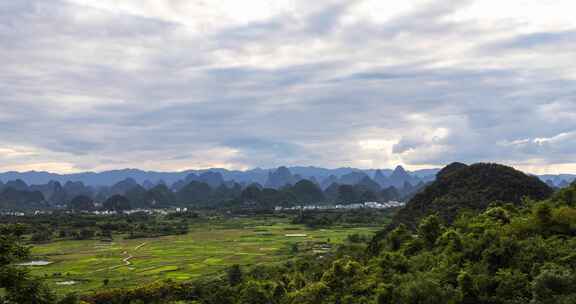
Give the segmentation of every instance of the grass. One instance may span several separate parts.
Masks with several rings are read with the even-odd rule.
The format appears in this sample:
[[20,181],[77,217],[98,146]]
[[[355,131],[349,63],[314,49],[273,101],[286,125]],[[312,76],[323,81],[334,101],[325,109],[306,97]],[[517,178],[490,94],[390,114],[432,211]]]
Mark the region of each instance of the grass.
[[[178,280],[186,280],[215,273],[232,264],[250,265],[254,264],[280,261],[290,256],[288,248],[292,243],[307,244],[322,242],[341,243],[350,233],[371,234],[377,227],[338,227],[327,229],[309,229],[303,226],[290,224],[286,219],[252,218],[237,218],[239,219],[216,220],[191,225],[187,235],[161,237],[150,239],[124,239],[118,236],[111,244],[95,240],[77,241],[73,240],[59,241],[34,247],[32,252],[36,259],[53,261],[52,265],[30,267],[32,274],[43,277],[52,288],[61,294],[72,292],[84,293],[107,288],[130,287],[167,279]],[[306,237],[286,237],[285,234],[306,234]],[[77,281],[75,285],[57,285],[66,281]],[[104,285],[104,280],[108,280],[108,284]]]

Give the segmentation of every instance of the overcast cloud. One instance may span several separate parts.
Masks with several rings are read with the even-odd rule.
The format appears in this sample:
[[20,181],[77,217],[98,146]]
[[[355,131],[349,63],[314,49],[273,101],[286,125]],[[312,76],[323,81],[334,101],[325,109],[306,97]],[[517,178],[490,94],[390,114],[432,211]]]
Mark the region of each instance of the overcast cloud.
[[212,167],[243,168],[285,165],[350,166],[366,168],[385,168],[400,164],[415,168],[438,166],[454,161],[500,161],[535,173],[554,172],[576,172],[576,53],[576,4],[571,0],[423,0],[404,1],[214,0],[121,0],[20,0],[0,2],[0,170],[46,170],[64,172],[132,167],[157,170],[177,170]]

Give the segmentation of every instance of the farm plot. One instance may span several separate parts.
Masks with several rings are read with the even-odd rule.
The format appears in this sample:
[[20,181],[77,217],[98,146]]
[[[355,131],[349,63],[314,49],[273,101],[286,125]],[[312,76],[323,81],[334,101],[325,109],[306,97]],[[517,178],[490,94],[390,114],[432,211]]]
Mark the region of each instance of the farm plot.
[[[164,279],[187,280],[200,276],[215,273],[232,264],[250,265],[258,263],[275,262],[286,258],[291,254],[289,249],[292,244],[310,244],[322,242],[341,243],[350,233],[370,234],[377,229],[373,227],[317,229],[309,229],[277,220],[273,222],[251,219],[229,219],[221,223],[206,223],[191,225],[188,235],[170,236],[147,239],[124,239],[118,236],[111,242],[102,242],[98,240],[74,241],[61,241],[33,247],[33,254],[37,260],[50,261],[48,265],[30,267],[32,274],[43,277],[53,289],[60,293],[75,292],[83,293],[101,289],[136,286]],[[308,248],[312,246],[301,246]]]

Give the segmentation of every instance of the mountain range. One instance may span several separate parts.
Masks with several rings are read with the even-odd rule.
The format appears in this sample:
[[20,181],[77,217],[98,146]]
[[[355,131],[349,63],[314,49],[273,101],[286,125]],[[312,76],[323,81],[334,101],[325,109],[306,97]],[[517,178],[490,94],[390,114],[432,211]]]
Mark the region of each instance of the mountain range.
[[[127,169],[98,172],[86,172],[67,174],[62,174],[38,171],[17,172],[13,171],[0,173],[0,181],[6,182],[10,181],[21,180],[30,185],[35,184],[46,184],[52,181],[56,181],[63,184],[67,182],[81,182],[87,186],[109,186],[129,178],[142,185],[147,186],[163,183],[170,185],[185,179],[192,174],[199,176],[204,173],[219,173],[224,180],[234,181],[241,184],[257,183],[264,185],[271,181],[270,186],[278,186],[277,183],[282,183],[286,181],[282,175],[287,176],[285,168],[297,179],[305,178],[320,183],[324,187],[329,187],[330,181],[334,182],[340,179],[358,179],[362,173],[369,176],[382,185],[386,184],[388,179],[397,187],[403,186],[403,182],[407,180],[414,185],[421,181],[426,182],[434,180],[436,174],[440,169],[436,168],[408,171],[399,165],[396,169],[369,169],[341,168],[331,169],[309,166],[296,166],[294,167],[280,167],[280,172],[276,169],[267,169],[257,168],[243,171],[218,168],[199,170],[190,170],[175,172],[146,171],[137,169]],[[541,180],[554,187],[565,187],[576,179],[576,174],[559,174],[557,175],[539,175]]]
[[69,205],[74,201],[82,202],[87,199],[101,203],[116,195],[126,196],[136,207],[145,207],[173,205],[207,205],[212,206],[233,200],[240,204],[246,203],[270,206],[277,202],[294,203],[347,203],[367,201],[394,200],[407,199],[434,177],[428,173],[436,170],[409,172],[399,165],[393,170],[362,170],[350,168],[330,169],[311,167],[281,167],[269,170],[259,169],[244,171],[232,171],[223,169],[197,170],[171,173],[163,172],[149,172],[132,169],[111,171],[99,173],[57,174],[45,172],[11,172],[0,174],[0,178],[5,179],[6,183],[0,181],[0,207],[12,209],[48,206],[58,206]]
[[[184,179],[191,174],[200,175],[207,172],[220,173],[225,180],[233,180],[239,183],[259,183],[263,185],[268,181],[270,174],[278,170],[257,168],[243,171],[237,170],[230,170],[219,168],[210,168],[212,169],[194,170],[190,170],[175,172],[169,172],[147,171],[136,169],[127,169],[98,172],[86,172],[67,174],[61,174],[42,171],[35,171],[19,172],[13,171],[0,173],[0,181],[22,180],[29,184],[45,184],[51,181],[57,181],[63,183],[70,181],[80,182],[90,186],[105,186],[114,184],[126,179],[130,178],[140,184],[144,184],[147,181],[155,184],[159,182],[163,182],[167,184],[172,184]],[[324,180],[328,177],[333,176],[340,177],[352,173],[363,173],[372,177],[375,173],[379,172],[385,176],[389,176],[395,171],[391,169],[368,169],[344,168],[330,169],[310,166],[306,167],[302,166],[294,167],[279,167],[288,169],[291,174],[297,175],[303,178],[311,179],[313,177],[318,181]],[[431,180],[439,169],[425,169],[410,172],[406,172],[423,180]],[[404,170],[401,166],[397,167]]]
[[[141,207],[180,205],[215,206],[224,202],[235,202],[241,205],[246,203],[270,206],[278,202],[291,203],[347,203],[372,201],[409,200],[421,189],[435,180],[439,169],[429,169],[410,172],[398,165],[394,170],[384,169],[365,170],[350,168],[329,169],[314,167],[282,167],[275,169],[256,169],[244,171],[235,171],[222,169],[193,170],[178,172],[156,172],[133,169],[118,170],[95,173],[58,174],[45,172],[9,172],[0,174],[0,208],[14,209],[18,207],[31,208],[68,205],[80,196],[101,203],[116,195],[127,196],[134,206]],[[564,187],[574,180],[574,176],[565,174],[541,176],[540,179],[552,187]],[[314,200],[309,198],[323,198]]]

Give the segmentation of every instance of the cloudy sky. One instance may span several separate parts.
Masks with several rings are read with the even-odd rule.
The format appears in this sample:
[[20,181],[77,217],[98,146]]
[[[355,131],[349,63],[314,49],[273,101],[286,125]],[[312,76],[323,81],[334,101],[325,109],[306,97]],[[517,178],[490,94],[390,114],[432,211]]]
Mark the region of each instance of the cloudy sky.
[[341,0],[21,0],[0,2],[0,170],[43,170],[67,172],[133,167],[157,170],[220,167],[237,169],[284,165],[351,166],[365,168],[387,168],[401,163],[412,169],[442,165],[454,161],[498,161],[536,173],[576,172],[576,3],[572,0],[414,0],[407,1]]

